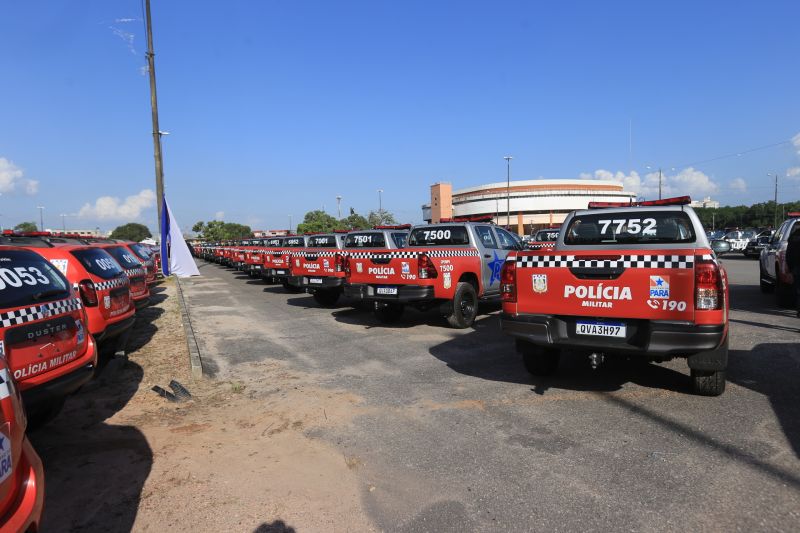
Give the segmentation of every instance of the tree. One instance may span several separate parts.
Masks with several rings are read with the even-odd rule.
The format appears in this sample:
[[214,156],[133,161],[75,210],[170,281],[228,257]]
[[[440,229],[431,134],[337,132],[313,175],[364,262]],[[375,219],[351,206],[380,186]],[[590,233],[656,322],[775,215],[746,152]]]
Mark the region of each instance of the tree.
[[364,217],[352,211],[349,216],[340,220],[340,226],[342,226],[342,229],[354,230],[367,229],[371,227],[368,220]]
[[227,240],[234,240],[252,237],[252,229],[248,226],[236,223],[229,223],[217,220],[213,220],[206,223],[201,221],[195,224],[191,230],[202,234],[203,239],[214,241]]
[[343,224],[335,218],[321,210],[315,210],[306,213],[303,222],[298,225],[297,230],[298,233],[324,232],[329,232],[338,229],[344,229]]
[[39,231],[38,225],[34,222],[21,222],[14,227],[15,231],[28,233],[29,232],[34,232]]
[[138,242],[144,239],[152,237],[152,234],[146,226],[142,224],[133,222],[118,227],[113,230],[110,236],[113,239],[129,240]]
[[391,213],[383,209],[380,209],[376,211],[371,211],[368,216],[368,221],[370,226],[387,225],[398,225],[397,221]]

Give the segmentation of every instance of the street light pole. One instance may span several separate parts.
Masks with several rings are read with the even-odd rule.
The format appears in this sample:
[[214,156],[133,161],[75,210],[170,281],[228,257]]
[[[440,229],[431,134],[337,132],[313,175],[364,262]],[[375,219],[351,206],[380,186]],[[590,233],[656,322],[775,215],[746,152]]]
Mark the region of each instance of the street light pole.
[[510,228],[510,162],[513,158],[513,156],[503,156],[507,163],[507,211],[506,228]]
[[379,213],[382,212],[382,195],[383,189],[379,189],[377,190],[379,202]]
[[43,213],[44,207],[42,206],[37,206],[40,212],[40,231],[44,232],[43,221]]
[[293,232],[292,227],[292,215],[290,214],[288,215],[289,223],[289,232],[291,233]]
[[663,199],[662,198],[662,170],[659,166],[659,200]]
[[774,213],[773,230],[777,230],[778,214],[778,175],[776,172],[775,177],[774,200]]
[[338,195],[336,196],[337,204],[338,218],[340,219],[342,218],[341,211],[341,205],[340,205],[342,197],[341,195]]
[[163,212],[163,196],[164,192],[163,177],[163,163],[161,145],[161,135],[164,133],[159,130],[159,122],[157,100],[155,66],[154,57],[152,27],[150,5],[150,0],[145,0],[146,8],[146,25],[147,51],[146,56],[148,63],[148,67],[151,101],[151,111],[152,119],[156,185],[156,196],[159,230],[161,232]]
[[68,215],[64,214],[60,214],[60,216],[62,219],[62,232],[65,233],[66,233],[65,222],[65,217]]

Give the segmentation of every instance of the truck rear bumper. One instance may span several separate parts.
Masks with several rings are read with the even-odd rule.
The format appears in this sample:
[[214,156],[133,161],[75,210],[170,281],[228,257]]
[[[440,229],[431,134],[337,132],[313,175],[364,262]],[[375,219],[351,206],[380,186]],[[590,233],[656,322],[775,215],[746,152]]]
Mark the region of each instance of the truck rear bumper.
[[642,320],[625,321],[627,326],[627,338],[614,338],[576,335],[576,317],[566,317],[550,315],[512,315],[501,313],[501,328],[503,332],[513,337],[546,347],[599,351],[656,357],[689,356],[698,353],[714,350],[720,346],[725,338],[725,325],[700,325]]
[[[318,289],[321,290],[330,290],[339,288],[344,285],[344,278],[340,277],[326,276],[298,276],[289,280],[292,285],[296,285],[300,287],[312,290]],[[314,280],[321,280],[317,283],[311,283],[312,278]]]
[[391,285],[397,288],[397,295],[378,294],[376,289],[385,285],[371,284],[344,284],[344,296],[355,299],[377,301],[389,303],[409,303],[435,300],[434,291],[434,286],[404,285]]

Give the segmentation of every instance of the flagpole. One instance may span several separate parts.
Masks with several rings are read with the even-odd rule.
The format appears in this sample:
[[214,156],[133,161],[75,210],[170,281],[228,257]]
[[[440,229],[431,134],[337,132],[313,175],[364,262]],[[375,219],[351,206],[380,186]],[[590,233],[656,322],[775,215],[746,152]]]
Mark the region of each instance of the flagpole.
[[146,55],[148,63],[149,79],[151,102],[151,111],[152,119],[155,167],[156,187],[156,200],[158,212],[158,227],[162,228],[163,212],[163,198],[164,194],[163,175],[163,163],[161,147],[161,133],[159,127],[158,107],[157,102],[156,82],[151,15],[150,4],[150,0],[146,0],[146,17],[147,51]]

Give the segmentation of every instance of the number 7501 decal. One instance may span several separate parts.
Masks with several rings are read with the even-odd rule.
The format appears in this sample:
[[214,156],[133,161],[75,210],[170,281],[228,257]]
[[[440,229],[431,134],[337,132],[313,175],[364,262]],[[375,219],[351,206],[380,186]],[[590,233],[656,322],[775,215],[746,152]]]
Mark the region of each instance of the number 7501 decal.
[[646,301],[652,309],[658,310],[673,311],[685,311],[687,307],[687,303],[683,301],[665,300],[656,300],[650,299]]

